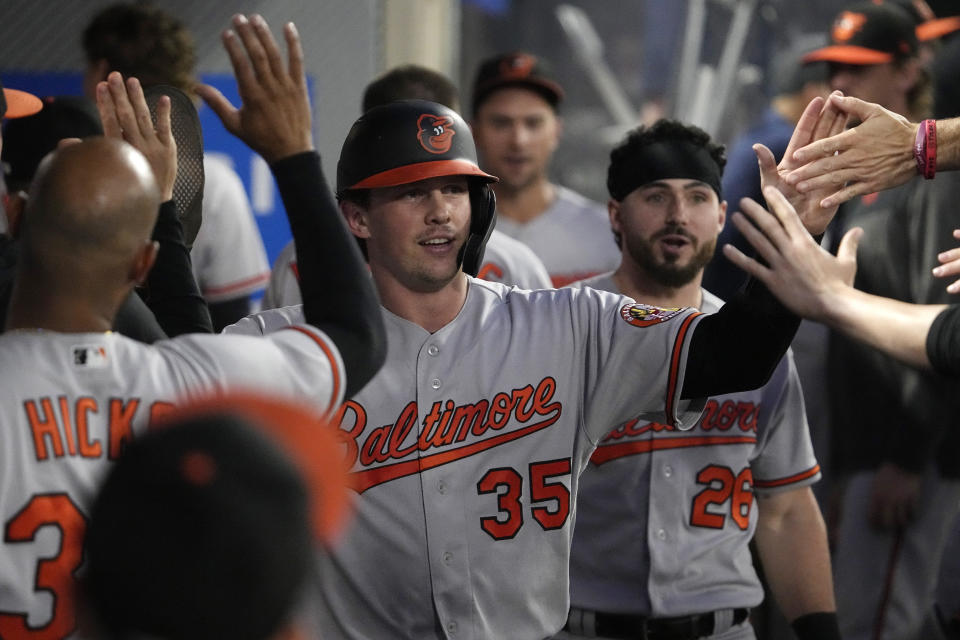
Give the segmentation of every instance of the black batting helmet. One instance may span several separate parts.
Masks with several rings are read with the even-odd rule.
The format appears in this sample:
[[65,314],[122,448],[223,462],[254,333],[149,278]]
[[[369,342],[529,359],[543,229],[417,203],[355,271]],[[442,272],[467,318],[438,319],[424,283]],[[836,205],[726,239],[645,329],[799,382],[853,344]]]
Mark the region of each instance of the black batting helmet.
[[467,125],[460,115],[443,105],[423,100],[403,100],[372,108],[356,121],[344,141],[337,167],[337,196],[342,198],[347,191],[396,186],[435,177],[461,175],[470,179],[471,218],[470,233],[460,255],[463,271],[475,277],[481,265],[484,247],[495,223],[495,197],[488,184],[499,179],[479,169],[473,138]]

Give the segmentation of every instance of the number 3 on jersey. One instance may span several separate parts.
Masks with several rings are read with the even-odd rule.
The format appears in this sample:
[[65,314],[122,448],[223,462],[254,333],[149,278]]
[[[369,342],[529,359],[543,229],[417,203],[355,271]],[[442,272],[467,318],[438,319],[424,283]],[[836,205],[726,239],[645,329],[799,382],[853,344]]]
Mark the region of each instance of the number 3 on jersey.
[[74,573],[79,567],[83,558],[83,541],[86,529],[85,516],[65,493],[35,495],[26,506],[4,525],[4,544],[28,543],[33,541],[41,528],[51,526],[58,528],[60,533],[60,545],[58,554],[54,557],[42,558],[37,563],[35,578],[35,590],[51,592],[52,596],[52,611],[49,621],[40,627],[32,627],[28,625],[26,612],[0,612],[0,637],[4,640],[51,640],[63,638],[73,632],[76,625],[76,615],[73,595],[74,583]]
[[[564,526],[570,511],[570,490],[555,477],[571,474],[571,458],[557,459],[529,464],[529,476],[531,503],[548,503],[544,505],[531,506],[531,514],[544,530],[558,529]],[[520,500],[523,494],[523,476],[512,467],[490,469],[477,484],[478,495],[497,493],[498,516],[481,518],[481,528],[495,540],[512,539],[523,525],[524,513]]]
[[[707,486],[694,497],[690,522],[692,526],[717,529],[723,528],[726,518],[722,504],[730,501],[729,514],[740,530],[747,530],[753,498],[753,481],[751,469],[747,466],[736,475],[730,468],[716,465],[710,465],[701,470],[697,476],[697,483]],[[714,509],[709,508],[715,505]]]

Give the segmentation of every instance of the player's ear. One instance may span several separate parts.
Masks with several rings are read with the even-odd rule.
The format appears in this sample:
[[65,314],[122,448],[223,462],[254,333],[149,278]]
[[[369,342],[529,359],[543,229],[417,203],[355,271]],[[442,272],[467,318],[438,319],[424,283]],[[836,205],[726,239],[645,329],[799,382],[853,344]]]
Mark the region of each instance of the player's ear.
[[340,207],[341,211],[351,232],[358,238],[366,238],[370,237],[367,216],[367,210],[356,203],[346,200],[340,200]]
[[146,280],[147,276],[155,261],[159,250],[159,243],[147,239],[137,251],[131,264],[129,276],[130,281],[140,286]]
[[719,207],[718,206],[719,212],[718,229],[722,230],[725,224],[726,215],[727,209],[727,203],[725,200],[720,202]]
[[621,202],[611,198],[607,202],[608,215],[611,229],[618,247],[622,250],[622,235]]

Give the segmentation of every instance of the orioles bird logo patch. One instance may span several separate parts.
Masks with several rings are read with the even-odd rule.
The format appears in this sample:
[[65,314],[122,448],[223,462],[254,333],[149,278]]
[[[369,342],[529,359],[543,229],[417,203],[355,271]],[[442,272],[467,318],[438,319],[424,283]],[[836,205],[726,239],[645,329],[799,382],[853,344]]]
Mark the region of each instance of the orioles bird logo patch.
[[863,26],[867,19],[865,14],[847,11],[845,11],[838,17],[833,26],[832,35],[834,41],[838,43],[843,43],[849,41]]
[[678,315],[684,308],[663,308],[637,303],[622,306],[620,310],[621,318],[630,325],[640,327],[645,327],[664,322]]
[[439,154],[445,153],[451,149],[452,139],[456,132],[453,127],[453,121],[449,117],[430,114],[422,114],[418,119],[418,141],[423,148],[430,153]]

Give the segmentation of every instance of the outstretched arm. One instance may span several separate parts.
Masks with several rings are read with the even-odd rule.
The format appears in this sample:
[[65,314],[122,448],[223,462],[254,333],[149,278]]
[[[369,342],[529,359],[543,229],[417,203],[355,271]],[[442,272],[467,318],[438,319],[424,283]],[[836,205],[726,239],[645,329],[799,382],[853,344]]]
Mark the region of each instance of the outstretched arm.
[[219,91],[209,86],[200,86],[197,90],[230,131],[263,157],[270,165],[278,184],[295,241],[306,320],[324,331],[338,346],[347,370],[347,397],[359,390],[378,370],[385,356],[385,331],[379,311],[379,299],[357,245],[342,219],[322,173],[319,156],[314,150],[311,127],[311,115],[299,37],[293,23],[288,23],[284,29],[288,59],[284,61],[266,22],[258,14],[249,18],[239,15],[233,18],[233,30],[226,30],[222,39],[234,69],[242,102],[239,109],[230,104]]
[[[139,339],[151,340],[188,333],[209,333],[213,331],[209,312],[193,274],[189,251],[185,245],[182,225],[177,216],[172,198],[177,169],[176,143],[171,130],[171,105],[169,97],[163,96],[158,103],[156,124],[152,121],[140,82],[135,78],[123,79],[120,73],[112,72],[106,80],[98,84],[96,93],[98,109],[106,137],[123,139],[143,153],[150,164],[161,190],[163,199],[152,237],[159,245],[158,258],[147,278],[143,297],[156,323],[144,313],[143,305],[132,297],[122,306],[116,321],[116,330]],[[155,331],[157,323],[163,332]]]
[[[694,330],[681,397],[690,399],[757,388],[767,381],[791,342],[799,325],[800,319],[785,308],[759,281],[750,279],[742,292],[738,293],[716,313],[703,318]],[[807,234],[821,234],[835,214],[837,208],[825,209],[819,205],[819,194],[801,194],[785,183],[784,177],[794,166],[791,156],[794,149],[838,132],[845,125],[845,116],[825,106],[824,99],[817,97],[809,103],[795,129],[780,165],[776,165],[772,154],[764,145],[756,145],[761,174],[761,184],[781,198],[789,200],[791,209],[799,213]]]
[[808,234],[785,198],[774,190],[764,190],[773,214],[752,202],[745,204],[742,213],[734,214],[734,222],[765,262],[761,263],[729,245],[724,247],[724,255],[766,285],[786,306],[799,315],[825,324],[909,364],[922,367],[931,367],[926,346],[928,333],[935,318],[945,309],[946,305],[917,305],[871,295],[855,289],[851,285],[856,266],[856,250],[862,230],[853,228],[844,236],[836,257],[823,250]]
[[[834,207],[857,196],[891,188],[903,184],[918,175],[913,151],[919,124],[910,122],[904,117],[873,103],[865,102],[856,98],[833,94],[828,99],[830,105],[860,122],[858,126],[796,150],[792,157],[800,166],[789,173],[786,180],[804,194],[824,190],[830,193],[820,201],[823,207]],[[937,121],[937,170],[960,170],[960,118]]]

